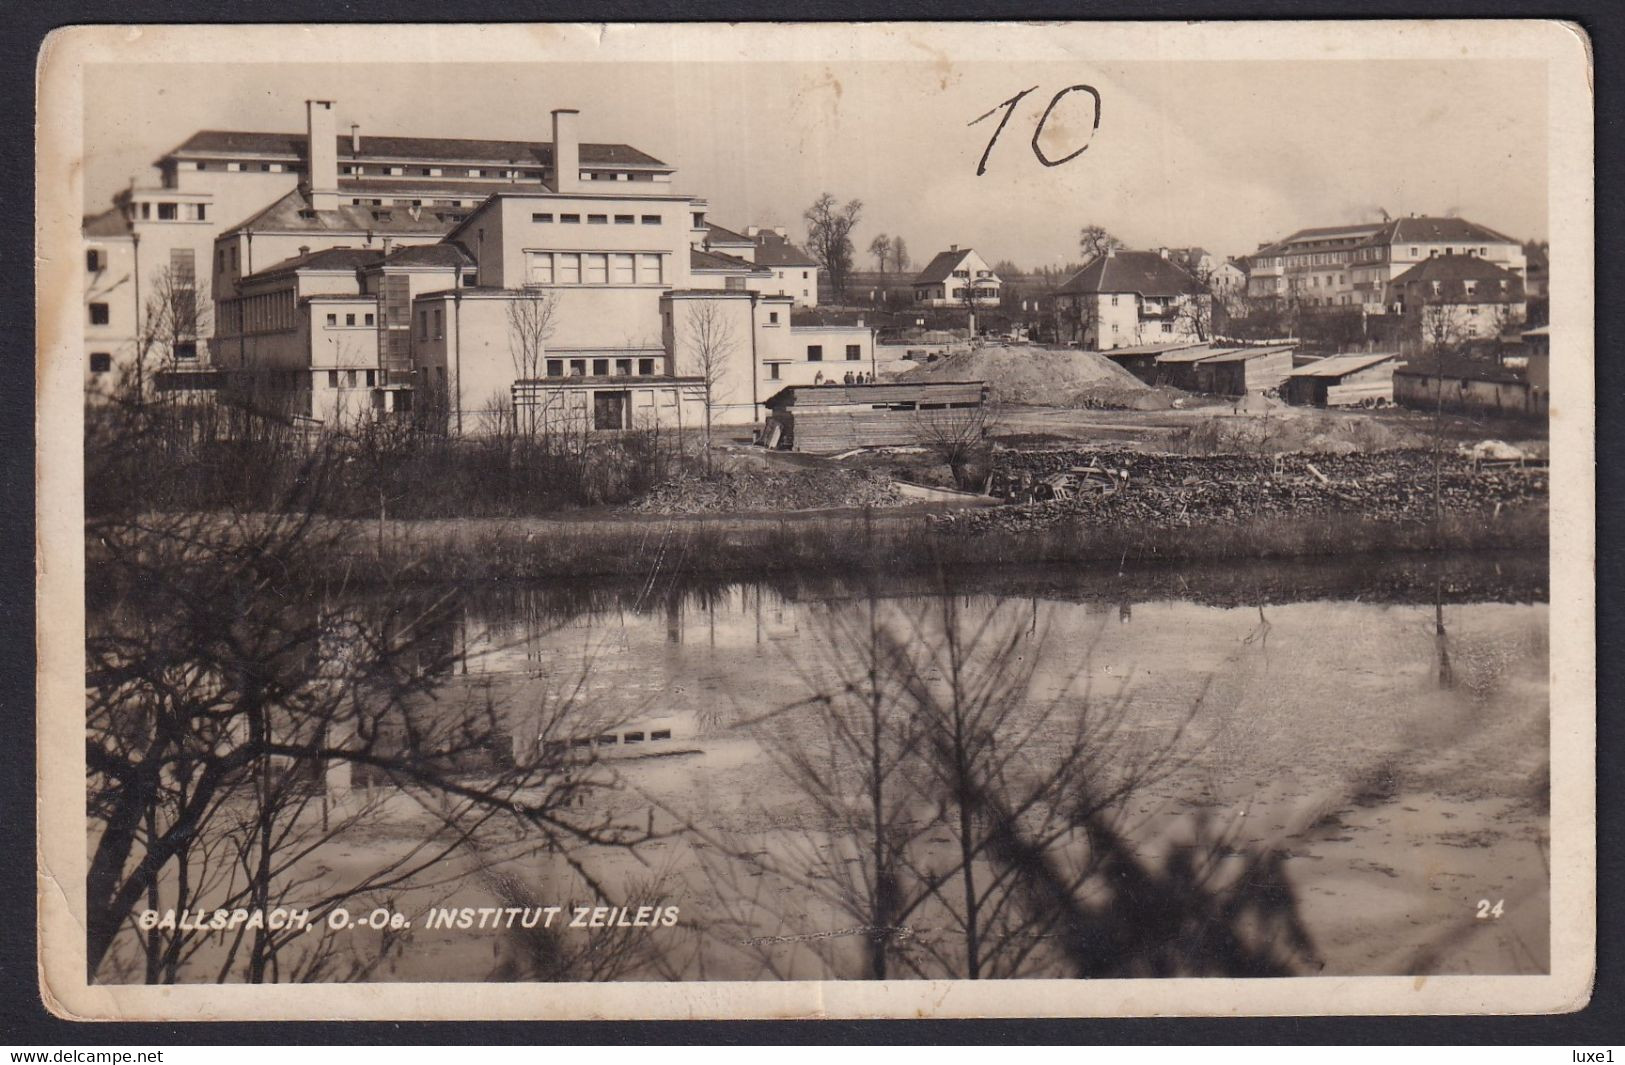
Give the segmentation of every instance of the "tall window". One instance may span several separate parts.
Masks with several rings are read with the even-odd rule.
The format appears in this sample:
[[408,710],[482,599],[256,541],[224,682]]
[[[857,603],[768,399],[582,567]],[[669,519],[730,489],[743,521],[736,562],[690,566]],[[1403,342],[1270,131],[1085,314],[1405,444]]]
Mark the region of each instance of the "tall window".
[[87,271],[91,273],[96,273],[103,269],[103,261],[100,249],[94,248],[89,248],[86,253],[86,259]]
[[98,375],[110,372],[112,367],[112,358],[110,353],[91,353],[90,358],[90,372]]
[[861,345],[855,344],[846,345],[846,359],[849,361],[861,361],[862,353]]
[[554,271],[554,256],[550,253],[531,253],[529,257],[528,276],[529,283],[543,285],[552,284],[555,278]]
[[104,302],[94,302],[89,304],[88,308],[90,325],[109,325],[109,305]]
[[641,254],[639,258],[639,283],[659,283],[663,281],[662,271],[663,257],[658,254]]
[[631,285],[636,281],[635,258],[632,254],[622,253],[616,253],[611,256],[612,264],[612,279],[616,285]]
[[809,345],[807,348],[807,360],[810,362],[820,362],[823,358],[822,345]]
[[564,253],[556,256],[555,261],[558,282],[562,284],[579,284],[581,280],[581,255],[574,253]]
[[585,272],[584,282],[588,284],[605,284],[607,280],[607,253],[590,253],[585,256]]

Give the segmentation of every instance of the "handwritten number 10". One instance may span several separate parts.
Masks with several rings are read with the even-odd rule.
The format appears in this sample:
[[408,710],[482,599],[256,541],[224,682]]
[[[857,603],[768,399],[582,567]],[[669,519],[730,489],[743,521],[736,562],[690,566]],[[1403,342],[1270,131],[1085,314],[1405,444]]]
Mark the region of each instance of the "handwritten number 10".
[[[1087,149],[1095,131],[1099,129],[1101,114],[1101,97],[1096,89],[1086,83],[1063,88],[1054,95],[1035,126],[1031,141],[1031,148],[1036,158],[1047,167],[1058,166],[1075,158]],[[1051,160],[1038,144],[1046,123],[1057,104],[1068,94],[1075,91],[1087,92],[1093,98],[1093,122],[1089,138],[1083,145],[1064,157]],[[976,172],[978,176],[984,175],[991,151],[1014,111],[1015,106],[1026,96],[1038,88],[1034,86],[1018,93],[967,124],[974,125],[1003,108],[1004,113],[981,156]]]

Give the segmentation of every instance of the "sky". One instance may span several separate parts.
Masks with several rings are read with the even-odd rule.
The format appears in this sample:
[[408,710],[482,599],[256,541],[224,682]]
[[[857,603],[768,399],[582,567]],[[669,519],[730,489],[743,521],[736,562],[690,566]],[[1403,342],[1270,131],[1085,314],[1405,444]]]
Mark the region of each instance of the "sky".
[[[855,237],[860,268],[873,268],[868,243],[879,232],[904,236],[916,267],[951,244],[974,247],[990,262],[1009,259],[1026,268],[1075,262],[1079,228],[1099,224],[1133,247],[1200,245],[1222,255],[1239,255],[1301,227],[1380,219],[1380,213],[1459,214],[1523,240],[1548,236],[1545,64],[1532,61],[1147,61],[1130,62],[685,62],[593,63],[97,64],[86,69],[86,210],[99,210],[132,179],[153,184],[152,162],[200,128],[303,132],[306,98],[334,99],[341,131],[358,122],[363,133],[549,141],[552,108],[577,107],[583,141],[630,144],[677,167],[675,190],[707,197],[712,220],[724,226],[785,225],[795,240],[804,237],[803,210],[823,191],[864,204]],[[1046,167],[1030,146],[1041,115],[1057,92],[1085,84],[1100,94],[1099,114],[1088,91],[1063,92],[1043,128],[1040,146],[1054,160],[1088,145],[1070,161]],[[1008,112],[981,176],[978,162]],[[1010,109],[1000,105],[1025,89],[1032,90]]]

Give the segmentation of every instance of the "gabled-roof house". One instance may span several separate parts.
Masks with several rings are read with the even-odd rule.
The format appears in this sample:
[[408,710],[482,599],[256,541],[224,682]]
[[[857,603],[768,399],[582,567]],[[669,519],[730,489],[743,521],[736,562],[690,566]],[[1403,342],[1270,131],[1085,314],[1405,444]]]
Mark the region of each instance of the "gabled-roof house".
[[1207,340],[1211,313],[1211,298],[1192,274],[1160,252],[1117,249],[1098,256],[1057,289],[1054,298],[1061,317],[1071,330],[1071,340],[1090,350],[1103,350],[1144,344]]
[[926,306],[943,307],[988,306],[999,304],[1002,281],[987,262],[973,249],[953,245],[934,256],[916,277],[913,283],[915,304]]
[[1495,337],[1524,321],[1527,308],[1522,276],[1476,255],[1450,255],[1428,258],[1396,276],[1387,286],[1387,302],[1390,312],[1404,316],[1406,341],[1422,348]]

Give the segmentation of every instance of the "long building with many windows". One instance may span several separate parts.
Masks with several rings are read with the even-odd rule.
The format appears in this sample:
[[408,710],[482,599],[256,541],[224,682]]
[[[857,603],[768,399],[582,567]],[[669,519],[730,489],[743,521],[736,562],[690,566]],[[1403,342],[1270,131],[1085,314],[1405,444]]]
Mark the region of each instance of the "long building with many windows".
[[[787,384],[871,378],[874,370],[874,330],[860,326],[795,326],[791,308],[816,298],[816,266],[777,230],[735,234],[708,222],[706,199],[673,190],[673,167],[629,146],[581,143],[574,109],[555,109],[548,143],[501,142],[337,136],[332,102],[306,101],[307,137],[206,131],[191,138],[160,166],[173,193],[213,201],[196,183],[247,180],[264,200],[224,227],[208,208],[210,246],[191,257],[190,286],[200,295],[205,275],[213,313],[196,346],[166,365],[191,388],[203,379],[279,413],[337,427],[370,417],[412,415],[459,433],[518,428],[591,432],[633,429],[646,425],[751,424],[762,419],[764,398]],[[136,283],[134,213],[119,212],[86,228],[108,246],[96,263],[106,291],[123,295],[122,277]],[[132,295],[126,320],[108,315],[108,337],[138,329],[142,306]]]
[[1358,309],[1370,314],[1387,314],[1386,295],[1389,283],[1413,266],[1434,257],[1456,255],[1478,257],[1522,277],[1527,263],[1520,242],[1465,218],[1412,216],[1382,222],[1302,229],[1281,240],[1262,246],[1249,257],[1248,296],[1256,299],[1293,303],[1309,309]]

